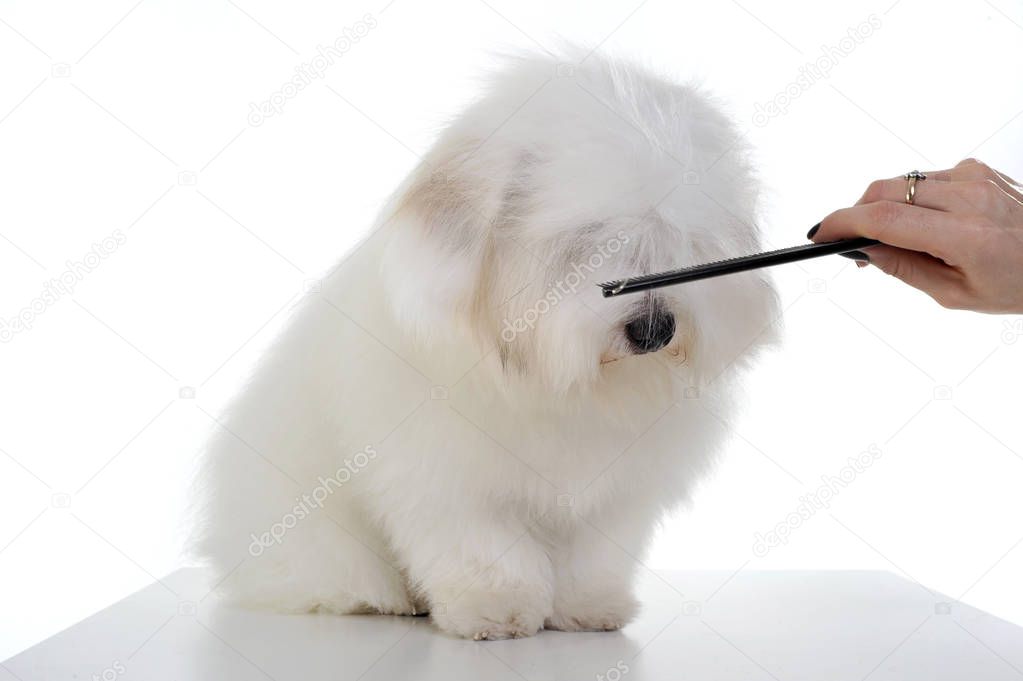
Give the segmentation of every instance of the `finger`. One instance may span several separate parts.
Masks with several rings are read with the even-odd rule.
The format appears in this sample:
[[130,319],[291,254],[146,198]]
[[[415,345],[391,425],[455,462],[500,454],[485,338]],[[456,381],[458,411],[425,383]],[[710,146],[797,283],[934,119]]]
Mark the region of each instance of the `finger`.
[[[954,169],[963,169],[966,173],[975,170],[988,171],[996,174],[1003,178],[1006,182],[1019,186],[1021,184],[1006,174],[996,170],[980,160],[972,157],[961,160]],[[978,166],[979,168],[970,169],[969,166]]]
[[[973,158],[961,160],[954,168],[925,172],[926,180],[918,180],[915,187],[914,204],[947,211],[977,207],[976,201],[967,200],[984,191],[975,189],[967,192],[967,199],[957,192],[966,188],[949,184],[992,182],[1018,202],[1023,202],[1023,190],[1017,182],[1010,177]],[[882,200],[901,201],[905,202],[908,189],[908,180],[903,176],[872,182],[856,204],[869,203]]]
[[1023,185],[1013,179],[1000,171],[993,169],[991,170],[996,176],[999,179],[1003,182],[1009,192],[1013,193],[1018,198],[1023,199]]
[[[973,173],[971,179],[963,178],[959,181],[935,180],[929,175],[926,180],[916,180],[914,205],[942,211],[969,214],[980,213],[994,216],[1004,214],[1012,202],[1019,203],[1019,199],[1015,199],[1003,185],[977,173]],[[908,182],[904,177],[885,180],[877,180],[871,184],[857,205],[873,203],[881,201],[906,202]]]
[[919,206],[890,201],[880,201],[875,203],[863,204],[836,211],[826,217],[812,233],[812,240],[816,243],[860,236],[879,240],[884,243],[906,249],[927,253],[946,262],[952,262],[954,254],[963,252],[962,241],[965,237],[961,218],[953,214]]
[[959,307],[963,298],[960,272],[943,262],[925,253],[888,246],[878,246],[870,249],[869,262],[888,274],[928,294],[940,304],[946,307]]
[[[956,194],[951,181],[951,171],[946,170],[926,174],[926,180],[917,180],[915,184],[914,205],[945,211],[951,211],[963,208],[961,197]],[[877,180],[871,183],[856,205],[874,203],[879,201],[906,202],[910,181],[903,176],[895,178]]]
[[953,181],[984,180],[990,180],[994,182],[1001,188],[1018,200],[1023,200],[1023,194],[1020,184],[1006,174],[996,170],[979,160],[972,158],[968,158],[959,162],[953,170]]

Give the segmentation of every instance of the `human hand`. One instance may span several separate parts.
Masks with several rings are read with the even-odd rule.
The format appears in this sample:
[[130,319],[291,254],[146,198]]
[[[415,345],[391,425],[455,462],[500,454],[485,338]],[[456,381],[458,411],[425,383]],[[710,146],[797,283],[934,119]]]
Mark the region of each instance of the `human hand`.
[[879,240],[884,244],[851,254],[864,267],[867,262],[931,296],[943,307],[993,313],[1023,313],[1023,188],[1018,182],[974,159],[965,159],[950,170],[926,172],[926,179],[917,181],[914,204],[906,204],[907,180],[903,177],[874,181],[855,206],[833,212],[807,234],[815,243],[862,236]]

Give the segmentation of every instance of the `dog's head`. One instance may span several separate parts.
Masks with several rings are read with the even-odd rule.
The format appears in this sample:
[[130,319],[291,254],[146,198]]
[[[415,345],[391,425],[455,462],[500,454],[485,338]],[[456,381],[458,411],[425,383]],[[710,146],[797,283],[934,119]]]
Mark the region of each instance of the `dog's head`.
[[720,111],[701,92],[648,76],[631,66],[579,52],[571,69],[548,59],[519,59],[495,79],[489,92],[452,123],[399,192],[385,218],[394,232],[384,258],[385,281],[398,316],[412,333],[429,342],[442,342],[452,334],[471,338],[495,358],[508,381],[530,383],[557,397],[606,388],[647,375],[671,373],[690,383],[713,378],[770,335],[777,313],[775,295],[764,273],[751,273],[604,300],[596,283],[754,252],[760,247],[753,220],[757,188],[734,130]]

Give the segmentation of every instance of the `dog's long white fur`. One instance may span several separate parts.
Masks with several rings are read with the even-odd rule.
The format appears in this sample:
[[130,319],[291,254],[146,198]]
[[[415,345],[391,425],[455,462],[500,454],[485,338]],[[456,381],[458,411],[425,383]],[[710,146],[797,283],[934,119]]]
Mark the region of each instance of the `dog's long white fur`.
[[[632,64],[568,48],[560,58],[510,57],[480,98],[450,124],[386,207],[373,234],[307,297],[225,417],[205,456],[198,480],[197,551],[215,566],[224,593],[241,603],[284,611],[411,613],[428,611],[441,629],[463,637],[496,638],[530,635],[542,628],[600,630],[620,628],[636,613],[631,583],[659,517],[686,500],[726,436],[738,368],[773,336],[779,304],[766,274],[754,272],[618,299],[601,299],[597,282],[760,250],[754,222],[758,187],[736,132],[719,107],[703,92],[651,75]],[[676,321],[676,334],[662,350],[638,355],[623,326],[667,311]]]

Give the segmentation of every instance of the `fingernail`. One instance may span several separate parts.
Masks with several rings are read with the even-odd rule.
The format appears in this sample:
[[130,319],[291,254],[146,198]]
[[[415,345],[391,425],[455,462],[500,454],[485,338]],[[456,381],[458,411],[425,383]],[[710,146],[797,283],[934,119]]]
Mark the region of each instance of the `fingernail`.
[[806,238],[811,240],[818,231],[822,223],[818,223],[812,227],[807,234]]
[[850,251],[838,254],[844,257],[858,261],[869,262],[869,256],[865,252],[857,250],[853,250],[855,251]]

